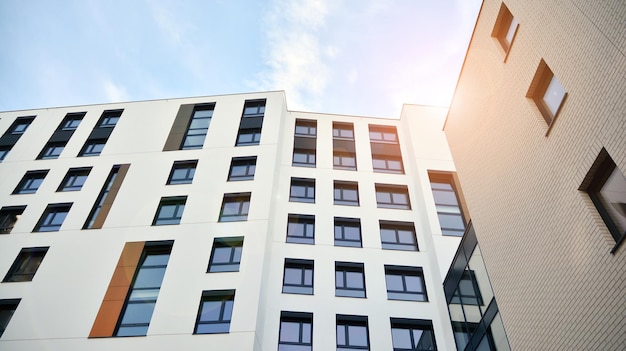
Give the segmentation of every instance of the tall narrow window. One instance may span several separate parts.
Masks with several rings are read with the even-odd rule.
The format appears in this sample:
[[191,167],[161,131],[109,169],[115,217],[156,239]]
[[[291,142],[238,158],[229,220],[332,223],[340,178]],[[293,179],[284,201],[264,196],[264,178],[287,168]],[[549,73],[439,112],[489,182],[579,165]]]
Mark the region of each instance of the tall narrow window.
[[429,172],[429,176],[435,204],[441,229],[443,235],[462,236],[465,230],[465,223],[464,214],[461,207],[459,199],[459,194],[456,188],[456,184],[451,173],[447,173]]
[[253,157],[238,157],[232,158],[228,177],[228,181],[250,180],[254,179],[255,174],[257,157],[255,156]]
[[290,259],[285,259],[283,286],[282,293],[302,294],[313,295],[313,277],[314,263],[312,260]]
[[556,77],[543,59],[542,59],[539,64],[528,91],[526,97],[531,98],[538,108],[548,126],[551,127],[560,111],[567,94],[565,89]]
[[287,235],[286,242],[291,243],[314,244],[315,228],[315,216],[311,215],[289,214],[288,219],[287,231]]
[[112,133],[114,128],[119,120],[123,110],[107,110],[103,112],[99,120],[87,139],[78,156],[82,157],[91,156],[96,156],[100,155],[104,148],[108,139]]
[[291,178],[290,198],[289,201],[296,202],[307,202],[311,203],[315,202],[315,179],[301,178]]
[[202,148],[204,143],[214,110],[214,104],[204,104],[202,105],[196,105],[195,107],[184,138],[180,149],[191,149]]
[[235,272],[239,270],[242,255],[243,241],[243,237],[234,237],[230,238],[214,238],[213,247],[211,254],[209,266],[207,272]]
[[364,298],[366,297],[366,293],[364,271],[364,266],[362,263],[336,262],[335,264],[336,296]]
[[236,142],[236,146],[258,145],[260,143],[261,133],[265,109],[266,100],[264,98],[259,100],[249,100],[245,101]]
[[73,168],[69,169],[66,175],[57,190],[57,192],[76,191],[80,191],[84,184],[91,170],[91,167],[85,167],[83,168]]
[[190,160],[188,161],[177,161],[173,164],[167,183],[168,185],[181,184],[188,184],[192,183],[195,173],[197,165],[198,160]]
[[432,322],[427,320],[421,320],[394,318],[391,318],[391,327],[393,346],[393,351],[418,350],[416,351],[437,350],[433,331]]
[[43,182],[49,170],[38,170],[36,171],[28,171],[23,177],[13,192],[13,194],[30,194],[35,193]]
[[315,167],[316,163],[316,145],[317,125],[317,121],[313,120],[309,120],[297,119],[295,123],[294,142],[292,164],[294,166]]
[[26,117],[19,117],[15,119],[11,125],[0,138],[0,162],[2,162],[8,154],[13,147],[27,130],[29,126],[35,118],[35,116],[28,116]]
[[356,218],[346,218],[334,217],[334,242],[335,246],[362,247],[361,236],[361,231],[360,220]]
[[10,233],[21,216],[26,207],[27,206],[7,206],[0,209],[0,234],[8,234]]
[[18,306],[21,299],[2,299],[0,302],[0,337],[2,336]]
[[510,50],[518,28],[518,20],[511,13],[507,7],[504,3],[502,3],[492,32],[492,37],[496,38],[504,50],[507,55]]
[[394,300],[427,301],[427,297],[423,274],[422,267],[391,266],[385,265],[385,277],[387,288],[388,299]]
[[121,165],[114,165],[111,170],[85,223],[82,229],[98,229],[102,227],[125,177],[131,164],[123,164]]
[[223,200],[222,206],[219,219],[219,222],[243,221],[247,220],[249,211],[251,194],[249,193],[233,193],[231,194],[225,194]]
[[205,334],[228,333],[232,316],[234,302],[235,290],[216,290],[214,291],[203,291],[197,319],[194,334]]
[[26,248],[22,249],[4,278],[2,282],[19,282],[32,281],[33,278],[47,252],[48,247],[37,247],[33,248]]
[[377,207],[381,208],[404,209],[409,210],[411,208],[408,191],[406,186],[394,185],[380,184],[376,184],[376,193]]
[[35,232],[42,232],[59,231],[64,221],[70,210],[72,203],[60,203],[58,204],[52,204],[48,205],[46,209],[42,215],[36,226],[33,230]]
[[379,221],[381,241],[381,245],[383,249],[399,250],[418,251],[418,246],[416,238],[414,223],[404,222]]
[[359,316],[337,315],[336,318],[336,331],[337,351],[369,350],[368,320],[366,316]]
[[312,351],[312,339],[313,317],[312,313],[288,312],[283,311],[281,314],[278,351]]
[[162,197],[152,225],[172,225],[179,224],[182,218],[187,198],[187,196],[178,196],[176,197]]
[[338,205],[359,206],[358,183],[354,182],[334,181],[334,204]]

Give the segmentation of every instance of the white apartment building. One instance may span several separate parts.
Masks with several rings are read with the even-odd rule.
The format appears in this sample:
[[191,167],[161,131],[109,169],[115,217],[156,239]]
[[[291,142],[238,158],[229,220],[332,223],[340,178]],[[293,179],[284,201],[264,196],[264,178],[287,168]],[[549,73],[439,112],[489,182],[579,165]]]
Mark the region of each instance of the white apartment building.
[[349,350],[456,350],[442,283],[464,231],[463,199],[456,188],[454,168],[442,128],[446,108],[406,105],[399,120],[288,111],[283,91],[0,112],[0,324],[0,350],[256,350],[260,351]]

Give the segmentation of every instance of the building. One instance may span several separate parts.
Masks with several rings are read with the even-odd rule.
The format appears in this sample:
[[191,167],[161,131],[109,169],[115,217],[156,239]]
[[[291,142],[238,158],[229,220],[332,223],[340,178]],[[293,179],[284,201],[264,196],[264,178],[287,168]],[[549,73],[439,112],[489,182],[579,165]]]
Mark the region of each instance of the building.
[[0,274],[0,350],[68,350],[207,349],[242,350],[387,350],[396,349],[455,350],[455,344],[442,283],[468,221],[459,210],[462,204],[442,127],[447,109],[406,105],[399,120],[288,111],[283,91],[0,112],[0,228]]
[[626,246],[624,242],[626,227],[626,69],[626,6],[623,1],[583,2],[551,2],[532,0],[485,0],[482,6],[444,129],[447,136],[475,231],[512,350],[624,350],[626,343]]

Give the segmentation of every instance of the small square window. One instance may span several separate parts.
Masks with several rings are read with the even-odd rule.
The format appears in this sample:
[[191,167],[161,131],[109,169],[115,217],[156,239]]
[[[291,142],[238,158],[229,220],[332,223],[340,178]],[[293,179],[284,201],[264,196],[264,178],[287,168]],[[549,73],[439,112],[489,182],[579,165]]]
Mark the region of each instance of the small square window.
[[192,183],[195,173],[198,160],[189,160],[187,161],[177,161],[173,164],[167,183],[168,185],[183,184],[188,184]]
[[231,194],[225,194],[224,197],[219,219],[219,222],[242,221],[246,221],[248,217],[249,207],[250,205],[251,193],[233,193]]
[[395,300],[424,301],[428,301],[424,280],[422,268],[418,267],[390,266],[385,265],[385,278],[386,282],[388,299]]
[[377,207],[382,208],[403,209],[410,210],[411,208],[407,187],[405,186],[394,185],[376,184],[376,193]]
[[58,130],[69,131],[73,131],[77,129],[86,113],[82,112],[83,113],[68,113],[64,118],[64,119],[58,129]]
[[314,244],[315,228],[315,216],[311,215],[289,214],[288,218],[287,231],[287,235],[286,242],[291,243],[310,244]]
[[374,172],[404,174],[403,163],[401,157],[385,155],[372,155],[372,163]]
[[69,169],[66,175],[57,190],[58,192],[73,191],[80,191],[89,175],[92,167],[87,167],[85,168],[73,168]]
[[4,299],[0,301],[0,337],[2,336],[7,327],[21,300],[19,299]]
[[34,116],[31,116],[27,117],[18,117],[12,124],[7,132],[10,134],[16,135],[20,135],[24,133],[30,125],[34,119],[36,117]]
[[35,248],[26,248],[22,249],[13,264],[4,278],[2,282],[21,282],[32,281],[32,280],[42,261],[49,247],[37,247]]
[[333,123],[333,138],[336,139],[354,140],[354,135],[353,124],[349,123]]
[[369,125],[369,136],[371,142],[381,143],[385,143],[398,144],[398,138],[396,128],[393,126],[381,126]]
[[290,197],[289,201],[294,202],[302,202],[315,203],[315,179],[301,178],[291,178]]
[[95,139],[93,140],[89,140],[86,142],[78,156],[81,157],[97,156],[100,155],[106,143],[106,139]]
[[284,274],[282,293],[302,294],[313,295],[313,281],[314,261],[309,260],[285,259]]
[[437,350],[432,324],[432,322],[427,320],[419,320],[407,319],[391,318],[391,328],[394,351],[415,350]]
[[152,225],[175,225],[180,223],[184,210],[187,198],[187,196],[178,196],[174,197],[162,197],[154,219]]
[[359,206],[358,183],[354,182],[344,182],[334,181],[334,204],[338,205]]
[[361,234],[361,229],[360,220],[357,218],[348,218],[334,217],[334,246],[362,247]]
[[13,194],[32,194],[36,192],[44,180],[49,170],[39,170],[35,171],[29,171],[25,173],[25,174],[13,192]]
[[336,333],[337,351],[369,350],[368,320],[366,316],[359,316],[337,315],[336,318]]
[[304,120],[298,119],[296,120],[295,131],[295,136],[314,137],[316,137],[317,127],[317,121],[313,120]]
[[363,263],[335,262],[336,296],[363,298],[366,298],[365,280],[364,275],[364,267]]
[[243,242],[243,237],[235,237],[231,238],[214,238],[213,246],[209,266],[207,272],[235,272],[239,271],[242,254]]
[[312,313],[286,312],[281,312],[279,339],[278,351],[312,351],[312,331],[313,317]]
[[544,60],[541,60],[526,96],[527,97],[533,100],[541,113],[548,126],[551,127],[559,112],[567,95],[565,89],[553,73]]
[[352,170],[357,171],[356,160],[356,154],[348,152],[336,152],[336,150],[333,154],[333,168],[336,169],[348,170]]
[[215,291],[203,291],[197,318],[196,325],[194,329],[194,334],[205,334],[228,333],[232,316],[234,301],[235,290],[217,290]]
[[61,203],[59,204],[52,204],[48,205],[37,224],[33,231],[36,232],[42,232],[59,231],[73,203]]
[[10,233],[21,216],[26,207],[27,206],[8,206],[0,208],[0,234],[8,234]]
[[418,251],[418,246],[414,227],[414,223],[403,222],[379,221],[381,241],[381,245],[383,249],[399,250],[414,251]]
[[261,136],[261,128],[247,128],[245,129],[240,129],[237,137],[236,146],[259,145]]
[[124,110],[107,110],[109,111],[104,111],[100,118],[100,119],[97,124],[98,129],[99,128],[110,128],[115,127],[123,111]]
[[504,49],[505,53],[509,52],[518,29],[518,20],[511,13],[504,3],[502,3],[491,35],[498,40],[503,49]]
[[228,177],[228,181],[253,180],[254,178],[256,167],[257,157],[255,156],[253,157],[238,157],[232,158]]
[[38,159],[57,159],[60,155],[64,149],[65,145],[65,142],[48,142],[41,152],[38,157]]
[[264,116],[266,100],[262,99],[263,100],[249,100],[245,101],[244,108],[242,115],[243,118],[256,117],[262,117]]
[[312,149],[294,149],[293,154],[292,165],[294,166],[311,167],[315,167],[316,163],[316,150]]

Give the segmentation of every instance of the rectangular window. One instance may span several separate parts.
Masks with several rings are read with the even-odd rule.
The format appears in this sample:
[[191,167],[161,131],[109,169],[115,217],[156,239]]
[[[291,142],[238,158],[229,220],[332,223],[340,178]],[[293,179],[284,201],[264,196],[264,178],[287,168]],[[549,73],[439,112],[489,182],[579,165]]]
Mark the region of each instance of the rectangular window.
[[106,110],[108,111],[104,111],[99,120],[96,127],[99,128],[111,128],[115,127],[120,118],[123,111],[124,110]]
[[48,142],[44,147],[37,159],[57,159],[60,155],[64,149],[66,142]]
[[358,182],[348,182],[334,181],[334,204],[338,205],[359,206],[358,186]]
[[354,140],[354,135],[353,124],[351,123],[333,123],[333,138],[335,139],[339,139]]
[[77,129],[86,113],[84,112],[80,112],[82,113],[68,113],[64,118],[61,124],[58,128],[57,130],[68,131],[73,131]]
[[309,120],[297,119],[295,126],[295,136],[316,137],[317,133],[317,121],[313,120]]
[[491,35],[492,37],[496,38],[504,50],[507,55],[510,50],[518,28],[518,21],[511,13],[507,7],[504,3],[502,3]]
[[533,100],[541,113],[545,121],[549,127],[553,124],[562,106],[567,94],[564,88],[543,59],[542,59],[539,64],[528,91],[526,97]]
[[302,202],[315,203],[315,179],[303,178],[291,178],[290,197],[289,201],[294,202]]
[[253,180],[254,178],[256,167],[257,157],[255,156],[253,157],[236,157],[232,158],[228,177],[228,181]]
[[313,295],[313,282],[314,260],[285,259],[284,270],[284,275],[282,292],[285,293]]
[[310,244],[314,244],[315,226],[315,216],[311,215],[289,214],[288,216],[287,235],[286,242],[291,243]]
[[4,146],[0,147],[0,162],[2,162],[6,157],[11,149],[12,148],[7,146]]
[[167,183],[168,185],[183,184],[188,184],[192,183],[195,173],[197,165],[198,160],[189,160],[187,161],[177,161],[173,164]]
[[398,144],[398,138],[396,128],[393,126],[383,126],[369,125],[369,132],[370,142]]
[[160,201],[159,206],[154,219],[152,225],[175,225],[180,223],[184,210],[187,198],[187,196],[177,196],[175,197],[162,197]]
[[123,310],[120,316],[114,336],[145,336],[147,332],[169,260],[172,244],[168,245],[146,245],[134,275],[133,281],[127,296]]
[[349,152],[341,152],[335,151],[333,154],[333,169],[352,170],[357,170],[356,161],[356,154]]
[[294,149],[293,153],[292,164],[294,166],[315,167],[316,163],[316,150],[312,149]]
[[42,232],[59,231],[64,221],[70,210],[72,203],[61,203],[57,204],[49,204],[39,220],[36,226],[33,230],[33,232]]
[[424,280],[422,267],[393,266],[385,265],[385,278],[386,282],[388,299],[393,300],[426,301],[428,301]]
[[2,336],[18,306],[21,299],[2,299],[0,302],[0,337]]
[[22,249],[7,273],[2,282],[21,282],[32,281],[33,278],[47,252],[48,247],[36,247],[34,248],[26,248]]
[[432,324],[432,321],[424,320],[405,319],[395,318],[391,318],[391,328],[394,351],[416,350],[418,351],[437,350]]
[[244,106],[242,116],[243,118],[258,117],[263,117],[264,115],[266,102],[265,98],[260,100],[246,100]]
[[278,351],[312,351],[312,331],[313,317],[312,313],[288,312],[281,312],[279,339]]
[[56,192],[75,191],[79,191],[84,184],[92,168],[90,167],[86,167],[82,168],[70,168],[61,183]]
[[242,254],[243,243],[244,237],[233,237],[231,238],[215,238],[213,244],[209,266],[207,272],[235,272],[239,271]]
[[409,222],[379,221],[381,241],[381,245],[383,249],[398,250],[415,251],[419,250],[416,238],[414,224]]
[[362,247],[360,219],[356,218],[348,218],[334,217],[334,246]]
[[465,231],[465,222],[456,187],[452,174],[448,173],[441,173],[429,172],[431,187],[441,229],[443,235],[462,236]]
[[195,149],[202,148],[205,140],[212,117],[215,104],[202,104],[200,105],[195,105],[192,115],[180,149],[184,150],[187,149]]
[[225,194],[224,197],[219,219],[219,222],[242,221],[247,221],[248,215],[250,205],[251,193],[233,193],[231,194]]
[[382,208],[403,209],[410,210],[411,208],[407,186],[399,185],[375,184],[376,193],[377,207]]
[[259,145],[261,136],[261,128],[246,128],[244,129],[240,129],[237,137],[236,146]]
[[97,156],[100,155],[103,149],[106,144],[106,139],[89,139],[85,144],[80,152],[78,156],[81,157]]
[[27,206],[7,206],[0,209],[0,234],[8,234],[10,233],[21,216],[26,207]]
[[389,173],[403,174],[404,172],[403,165],[401,157],[396,156],[384,155],[372,155],[372,163],[374,172]]
[[337,315],[336,318],[336,331],[337,351],[369,350],[368,320],[366,316],[359,316]]
[[131,164],[123,164],[121,165],[114,165],[111,170],[85,223],[82,229],[98,229],[102,227],[119,190]]
[[13,122],[9,128],[6,133],[16,135],[20,135],[24,133],[30,125],[34,119],[36,117],[34,116],[30,116],[26,117],[19,117]]
[[36,192],[44,180],[49,170],[38,170],[34,171],[29,171],[25,173],[25,174],[14,190],[12,194],[32,194]]
[[336,293],[336,296],[364,298],[366,297],[366,293],[364,273],[364,267],[363,263],[335,262]]
[[194,334],[205,334],[228,333],[232,316],[233,306],[234,302],[235,290],[216,290],[212,291],[203,291],[197,318]]

